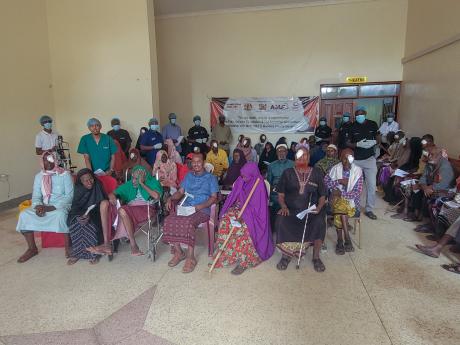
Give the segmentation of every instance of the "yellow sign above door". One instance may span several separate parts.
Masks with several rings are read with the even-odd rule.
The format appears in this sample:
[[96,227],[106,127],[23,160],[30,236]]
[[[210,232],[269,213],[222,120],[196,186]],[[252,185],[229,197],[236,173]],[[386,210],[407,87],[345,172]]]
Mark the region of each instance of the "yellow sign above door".
[[350,77],[347,77],[346,80],[347,83],[366,83],[368,78],[366,77],[368,76],[354,76]]

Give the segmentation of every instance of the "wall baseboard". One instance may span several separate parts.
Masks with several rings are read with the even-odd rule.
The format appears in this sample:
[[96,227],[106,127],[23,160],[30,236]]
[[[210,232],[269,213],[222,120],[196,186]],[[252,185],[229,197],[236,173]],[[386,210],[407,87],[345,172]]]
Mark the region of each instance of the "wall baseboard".
[[26,200],[31,199],[32,194],[28,194],[12,199],[0,203],[0,212],[10,209],[15,208],[17,208],[20,203]]

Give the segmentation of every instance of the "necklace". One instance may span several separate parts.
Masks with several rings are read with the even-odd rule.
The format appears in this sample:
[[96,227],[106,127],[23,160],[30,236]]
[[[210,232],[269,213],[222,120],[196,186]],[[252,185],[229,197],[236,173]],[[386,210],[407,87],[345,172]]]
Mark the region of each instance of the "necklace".
[[307,184],[311,175],[312,169],[310,168],[304,173],[299,172],[295,167],[294,170],[300,186],[299,193],[301,196],[304,192],[305,191],[305,187]]

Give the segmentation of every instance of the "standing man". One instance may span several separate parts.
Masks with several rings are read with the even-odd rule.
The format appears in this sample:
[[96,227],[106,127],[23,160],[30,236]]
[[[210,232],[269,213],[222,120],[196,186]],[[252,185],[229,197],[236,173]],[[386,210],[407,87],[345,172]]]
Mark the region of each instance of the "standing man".
[[58,133],[52,130],[52,123],[53,121],[51,117],[47,115],[41,116],[39,121],[44,130],[39,132],[36,136],[35,142],[36,154],[41,155],[46,151],[53,151],[56,147],[56,142],[58,138]]
[[390,132],[397,133],[399,130],[399,125],[395,120],[394,122],[395,114],[391,112],[386,115],[386,122],[382,123],[382,124],[379,129],[379,132],[381,136],[381,140],[383,144],[385,144],[386,148],[388,147],[387,134]]
[[209,136],[208,132],[205,128],[201,126],[201,116],[197,115],[193,117],[194,126],[190,128],[188,132],[189,152],[196,152],[195,147],[199,147],[199,152],[203,153],[207,153],[207,146],[206,144],[208,140]]
[[155,162],[157,153],[163,146],[164,141],[162,136],[159,131],[160,127],[156,118],[151,118],[148,123],[149,127],[148,131],[144,133],[141,139],[140,146],[141,150],[146,153],[146,160],[152,167]]
[[170,113],[168,116],[169,122],[168,124],[164,126],[162,130],[162,134],[163,140],[172,139],[173,142],[176,148],[176,151],[182,154],[182,147],[180,142],[178,142],[178,137],[182,136],[181,127],[177,125],[177,117],[175,113]]
[[331,141],[332,129],[327,125],[327,121],[326,117],[321,117],[319,122],[319,126],[316,128],[315,133],[316,141],[318,145],[321,145],[323,141],[324,142],[330,143]]
[[122,150],[126,157],[128,157],[128,153],[130,149],[132,141],[131,136],[130,138],[129,132],[124,129],[122,129],[120,123],[120,119],[118,118],[113,118],[111,121],[111,125],[112,129],[107,133],[112,139],[117,140],[120,145]]
[[115,159],[115,154],[117,151],[116,145],[113,139],[108,135],[101,133],[102,126],[99,120],[95,118],[88,119],[87,125],[90,133],[81,137],[77,152],[84,155],[85,164],[87,168],[98,174],[103,174],[104,171],[106,175],[111,175],[114,173]]
[[216,176],[220,180],[224,174],[228,169],[229,165],[227,153],[223,149],[219,148],[217,140],[211,140],[210,147],[211,149],[206,156],[206,162],[212,164],[214,168],[212,174]]
[[220,149],[224,150],[228,156],[230,152],[229,145],[232,140],[232,134],[231,130],[225,123],[226,119],[224,115],[222,114],[220,115],[219,116],[219,124],[213,127],[212,130],[211,139],[217,141]]
[[365,107],[359,106],[355,113],[355,121],[351,128],[350,139],[348,142],[348,146],[354,150],[354,163],[362,169],[365,177],[366,185],[366,200],[365,215],[371,219],[376,221],[377,217],[373,212],[375,205],[376,177],[377,173],[377,168],[375,154],[375,147],[380,140],[377,123],[371,120],[366,119],[367,112]]
[[351,115],[349,112],[345,112],[342,117],[341,125],[338,129],[338,143],[337,141],[339,151],[348,148],[347,143],[349,139],[351,127],[352,127],[353,123],[351,120]]

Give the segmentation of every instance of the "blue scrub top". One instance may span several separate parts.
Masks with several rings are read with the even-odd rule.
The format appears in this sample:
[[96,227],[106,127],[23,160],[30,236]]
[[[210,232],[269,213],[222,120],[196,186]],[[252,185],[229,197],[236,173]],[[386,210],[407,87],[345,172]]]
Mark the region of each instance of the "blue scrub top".
[[[163,138],[161,134],[159,132],[151,130],[146,131],[141,138],[140,145],[149,146],[153,146],[159,143],[163,144]],[[151,149],[153,150],[146,151],[146,159],[149,164],[153,166],[154,163],[156,159],[156,155],[159,150],[160,149]]]

